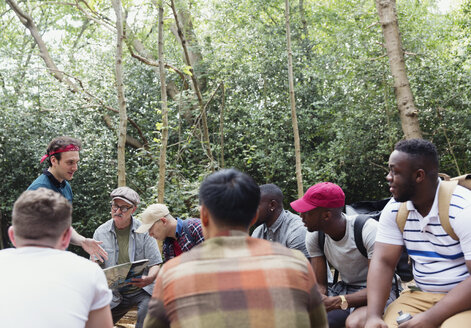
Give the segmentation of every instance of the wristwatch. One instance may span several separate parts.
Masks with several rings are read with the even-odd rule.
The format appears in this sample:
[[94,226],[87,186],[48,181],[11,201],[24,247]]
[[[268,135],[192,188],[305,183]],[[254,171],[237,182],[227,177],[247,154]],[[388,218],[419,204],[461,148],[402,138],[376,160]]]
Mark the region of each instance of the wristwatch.
[[343,310],[347,310],[349,307],[348,303],[344,295],[339,295],[339,296],[341,299],[341,303],[340,308]]

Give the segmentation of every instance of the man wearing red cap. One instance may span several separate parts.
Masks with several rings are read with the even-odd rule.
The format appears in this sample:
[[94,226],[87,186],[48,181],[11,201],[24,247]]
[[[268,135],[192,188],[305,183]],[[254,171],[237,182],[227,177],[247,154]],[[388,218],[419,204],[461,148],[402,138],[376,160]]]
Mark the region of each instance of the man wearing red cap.
[[[77,139],[66,136],[62,136],[53,139],[48,145],[46,153],[41,159],[41,163],[47,159],[48,167],[26,190],[35,190],[41,187],[52,190],[62,195],[72,204],[73,199],[73,195],[71,187],[68,181],[72,180],[74,173],[78,170],[79,154],[81,147],[81,141]],[[107,252],[100,246],[101,242],[82,236],[72,227],[72,234],[70,243],[74,245],[81,246],[87,253],[102,261],[107,259]]]
[[[363,316],[357,316],[358,320],[366,321],[366,305],[367,301],[366,288],[366,281],[369,262],[372,256],[377,226],[377,220],[367,220],[363,227],[362,234],[363,244],[367,251],[368,258],[362,255],[357,248],[354,237],[354,223],[357,216],[347,216],[342,211],[345,204],[345,194],[339,186],[330,182],[323,182],[310,187],[302,198],[291,203],[291,207],[299,213],[309,232],[306,236],[306,247],[311,257],[314,270],[328,315],[329,327],[345,327],[345,320],[352,311],[362,307]],[[339,272],[342,280],[329,287],[327,283],[326,260]],[[322,250],[319,241],[319,230],[325,234],[324,248]],[[395,298],[394,290],[390,292],[390,302]]]

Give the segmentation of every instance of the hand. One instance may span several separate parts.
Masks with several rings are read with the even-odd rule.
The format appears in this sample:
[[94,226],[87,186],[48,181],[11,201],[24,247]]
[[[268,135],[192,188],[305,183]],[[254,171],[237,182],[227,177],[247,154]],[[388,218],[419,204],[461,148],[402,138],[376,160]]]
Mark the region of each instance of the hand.
[[371,317],[366,321],[365,328],[388,328],[387,324],[383,321],[381,317]]
[[86,238],[82,241],[81,246],[87,253],[91,255],[91,257],[94,261],[98,261],[103,262],[108,259],[108,255],[106,251],[99,245],[103,243],[102,241],[97,241],[93,239],[89,238]]
[[155,278],[155,276],[146,276],[144,275],[140,278],[132,278],[131,282],[128,284],[130,284],[134,286],[139,287],[141,288],[146,286],[149,285],[154,282]]
[[338,296],[328,296],[322,299],[327,312],[331,311],[335,309],[340,309],[341,302],[342,302],[340,297]]
[[422,312],[413,316],[413,318],[409,320],[398,326],[398,328],[435,328],[440,326],[440,324],[435,324],[432,322],[430,322],[430,315],[427,315],[426,312]]

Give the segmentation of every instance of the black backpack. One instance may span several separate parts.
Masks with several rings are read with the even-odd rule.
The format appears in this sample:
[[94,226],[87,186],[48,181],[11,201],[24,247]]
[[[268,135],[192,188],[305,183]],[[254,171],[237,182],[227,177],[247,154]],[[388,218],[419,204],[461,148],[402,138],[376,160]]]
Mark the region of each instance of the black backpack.
[[[367,251],[363,243],[362,232],[364,225],[368,219],[372,219],[379,220],[380,215],[383,208],[388,203],[389,199],[377,201],[365,201],[347,205],[347,211],[353,212],[358,214],[354,223],[354,238],[356,246],[362,255],[367,258]],[[408,255],[405,247],[403,247],[403,251],[396,267],[396,274],[400,277],[403,282],[408,282],[413,279],[412,264]],[[324,232],[318,230],[318,241],[319,247],[324,253],[325,236]],[[338,271],[335,269],[333,283],[338,282]],[[399,296],[397,277],[395,275],[396,289],[396,296]]]

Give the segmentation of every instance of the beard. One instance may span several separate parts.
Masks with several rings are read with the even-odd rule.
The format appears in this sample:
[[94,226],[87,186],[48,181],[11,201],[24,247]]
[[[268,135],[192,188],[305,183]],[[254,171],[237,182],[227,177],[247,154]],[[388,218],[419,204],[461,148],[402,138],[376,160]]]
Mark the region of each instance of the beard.
[[400,202],[405,202],[412,199],[416,192],[416,187],[415,183],[411,180],[410,180],[402,186],[397,192],[395,196],[393,194],[395,201]]

